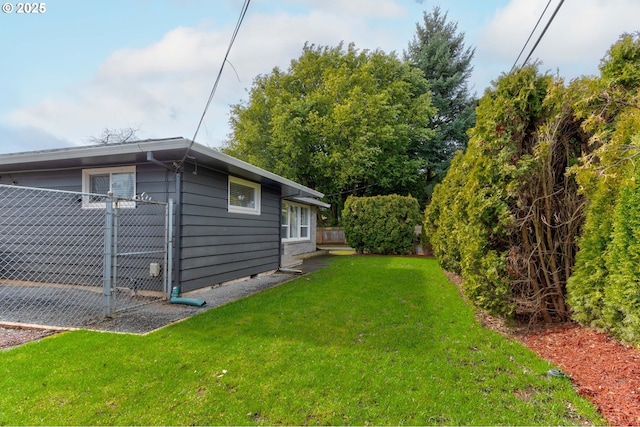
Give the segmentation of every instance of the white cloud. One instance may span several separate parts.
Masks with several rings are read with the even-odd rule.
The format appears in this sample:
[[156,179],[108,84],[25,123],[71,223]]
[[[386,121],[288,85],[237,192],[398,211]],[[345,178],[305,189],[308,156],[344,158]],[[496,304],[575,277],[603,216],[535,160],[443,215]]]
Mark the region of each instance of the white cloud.
[[[571,78],[584,74],[597,74],[597,65],[608,49],[623,32],[631,32],[637,30],[637,18],[640,14],[640,2],[633,0],[582,0],[578,2],[565,1],[531,58],[543,61],[542,70],[559,68],[561,75]],[[477,54],[478,58],[487,63],[496,62],[507,64],[501,71],[507,71],[516,59],[546,4],[547,0],[513,0],[505,7],[497,11],[479,39]],[[557,0],[552,2],[522,56],[519,63],[527,56],[559,2]]]
[[287,0],[287,3],[300,5],[303,4],[310,8],[323,11],[332,15],[347,15],[363,17],[374,17],[381,18],[400,17],[405,14],[405,9],[397,1],[391,0],[351,0],[347,1],[341,0]]
[[42,130],[32,126],[20,127],[6,126],[0,123],[0,140],[3,144],[0,144],[0,153],[7,153],[24,152],[47,149],[58,148],[72,145],[69,141],[58,138]]
[[[9,116],[10,122],[18,126],[35,126],[55,135],[61,135],[77,144],[86,143],[91,136],[99,135],[104,128],[141,127],[140,136],[146,138],[178,136],[192,137],[224,57],[232,31],[232,27],[218,28],[203,25],[196,27],[178,27],[168,32],[157,42],[141,49],[121,49],[112,53],[99,68],[91,80],[66,89],[37,103],[13,111]],[[197,141],[218,147],[227,136],[229,105],[247,98],[246,89],[250,87],[255,76],[271,72],[274,67],[288,68],[291,60],[299,57],[305,42],[321,45],[336,46],[340,41],[355,42],[357,47],[373,49],[393,43],[393,34],[366,26],[366,16],[385,14],[396,15],[403,12],[394,2],[386,0],[347,2],[319,2],[308,0],[320,7],[296,15],[283,12],[268,13],[254,13],[247,16],[231,52],[213,102]]]
[[[11,123],[20,126],[29,125],[38,127],[57,135],[64,135],[78,144],[86,143],[90,137],[100,134],[103,128],[141,127],[140,136],[147,138],[177,136],[192,137],[224,55],[230,34],[229,29],[193,28],[178,28],[169,32],[159,41],[143,49],[124,49],[114,52],[98,69],[94,78],[32,105],[13,111],[9,116]],[[213,137],[210,143],[220,144],[224,132]],[[226,126],[227,117],[223,117],[213,128]],[[225,71],[225,80],[236,77]],[[221,93],[225,93],[225,82],[219,88]]]
[[[140,49],[120,49],[113,51],[86,81],[55,91],[39,102],[18,108],[4,117],[5,124],[20,127],[35,127],[62,140],[83,144],[106,128],[141,127],[140,136],[146,138],[179,136],[192,137],[220,67],[235,23],[215,28],[212,23],[191,27],[176,27],[156,41]],[[415,21],[421,19],[424,5],[417,7],[412,1],[372,0],[288,0],[288,8],[279,3],[259,2],[246,17],[230,55],[212,104],[197,141],[219,147],[228,134],[229,105],[248,99],[246,91],[258,74],[270,73],[275,66],[287,70],[291,60],[299,57],[305,42],[326,46],[354,42],[358,48],[401,52],[415,34]],[[596,73],[599,60],[622,32],[635,30],[635,17],[640,16],[640,3],[635,0],[582,0],[566,1],[534,55],[544,61],[543,70],[559,67],[562,75],[570,77],[586,73]],[[480,93],[486,84],[510,68],[547,0],[511,0],[506,6],[498,10],[487,23],[477,40],[465,40],[469,44],[477,47],[474,63],[475,71],[470,83]],[[549,15],[558,2],[552,2]]]
[[97,75],[97,79],[139,78],[150,78],[168,73],[187,73],[200,72],[213,68],[221,59],[229,39],[224,37],[225,33],[202,26],[194,28],[179,27],[169,32],[159,41],[147,47],[139,49],[122,49],[113,53],[100,68]]

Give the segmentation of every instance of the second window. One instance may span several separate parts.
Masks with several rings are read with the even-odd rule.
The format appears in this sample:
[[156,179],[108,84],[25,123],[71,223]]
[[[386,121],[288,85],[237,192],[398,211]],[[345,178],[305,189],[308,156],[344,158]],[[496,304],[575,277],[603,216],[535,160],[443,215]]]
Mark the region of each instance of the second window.
[[310,210],[308,206],[286,203],[282,203],[281,222],[281,236],[283,240],[308,240],[310,231]]

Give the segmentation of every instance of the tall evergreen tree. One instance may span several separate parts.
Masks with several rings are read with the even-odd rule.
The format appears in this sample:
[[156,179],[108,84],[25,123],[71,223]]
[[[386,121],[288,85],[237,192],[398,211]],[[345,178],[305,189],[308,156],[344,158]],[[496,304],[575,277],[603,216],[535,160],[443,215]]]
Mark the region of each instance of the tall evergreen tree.
[[447,22],[447,14],[441,12],[439,7],[435,7],[431,13],[424,12],[423,19],[425,25],[416,24],[417,32],[404,54],[404,59],[422,71],[424,76],[430,83],[433,106],[437,108],[437,112],[430,120],[429,128],[436,130],[436,135],[429,143],[416,147],[414,155],[427,161],[428,167],[424,172],[427,185],[434,185],[445,175],[454,153],[458,150],[466,149],[468,138],[466,131],[474,125],[476,100],[469,93],[467,82],[473,70],[471,63],[475,50],[464,46],[464,33],[458,33],[456,22]]

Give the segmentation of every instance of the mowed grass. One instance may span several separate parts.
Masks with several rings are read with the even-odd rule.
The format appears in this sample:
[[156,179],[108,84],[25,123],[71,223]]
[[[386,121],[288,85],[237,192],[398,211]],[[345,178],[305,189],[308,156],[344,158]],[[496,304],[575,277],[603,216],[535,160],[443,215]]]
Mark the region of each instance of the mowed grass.
[[83,331],[69,332],[0,353],[0,424],[17,425],[495,425],[539,425],[606,424],[591,405],[576,394],[570,380],[544,376],[552,366],[522,346],[480,326],[474,320],[473,311],[461,298],[434,260],[402,257],[336,256],[331,266],[264,292],[207,312],[146,336],[139,336]]

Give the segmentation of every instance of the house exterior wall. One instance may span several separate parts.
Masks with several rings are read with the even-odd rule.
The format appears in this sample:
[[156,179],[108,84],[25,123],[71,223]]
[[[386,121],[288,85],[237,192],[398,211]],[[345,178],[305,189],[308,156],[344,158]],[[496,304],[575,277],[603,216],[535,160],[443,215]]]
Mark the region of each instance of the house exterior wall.
[[[52,189],[78,192],[82,192],[82,169],[78,169],[22,172],[14,172],[9,175],[5,174],[0,171],[0,184]],[[137,194],[145,193],[150,196],[153,200],[161,202],[167,202],[168,197],[174,197],[174,191],[175,187],[174,182],[175,178],[173,173],[161,167],[151,164],[144,164],[140,165],[136,165],[136,174]],[[105,168],[117,166],[122,166],[120,163],[113,165],[104,165]]]
[[10,187],[0,189],[0,279],[21,281],[96,286],[102,283],[104,251],[104,213],[96,209],[82,209],[81,197],[73,193],[51,192]]
[[70,170],[48,171],[23,172],[7,174],[0,172],[0,184],[24,186],[38,188],[44,188],[69,191],[75,191],[80,192],[82,189],[82,171],[78,169],[76,170]]
[[280,222],[280,193],[279,189],[261,185],[261,208],[260,215],[234,213],[228,212],[228,175],[215,171],[200,167],[196,175],[186,171],[183,176],[181,246],[182,244],[180,282],[183,291],[187,291],[261,273],[279,268]]
[[[194,165],[186,164],[188,170],[181,175],[182,189],[180,211],[181,218],[180,241],[174,243],[174,253],[180,257],[180,271],[173,273],[184,292],[278,269],[282,261],[303,253],[315,251],[316,227],[316,216],[313,206],[311,211],[310,241],[280,243],[280,188],[261,184],[261,209],[259,215],[228,212],[228,174],[200,166],[194,175]],[[0,172],[0,184],[14,184],[20,186],[82,192],[82,167],[77,169],[19,172],[8,175]],[[175,201],[176,174],[154,163],[136,164],[136,191],[138,195],[144,193],[153,200],[166,203],[170,197]],[[92,263],[92,271],[101,272],[102,259],[97,258]],[[53,249],[63,255],[73,249],[58,247]],[[127,164],[104,164],[105,168],[123,166]],[[60,276],[51,281],[63,283],[65,278]],[[81,203],[78,199],[78,212],[82,212]]]

